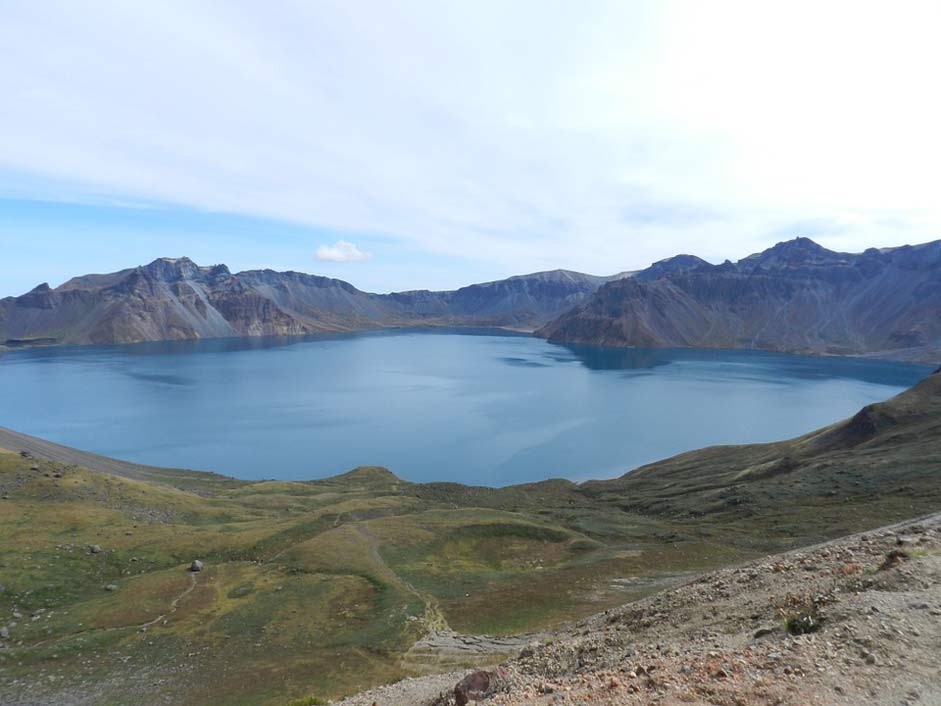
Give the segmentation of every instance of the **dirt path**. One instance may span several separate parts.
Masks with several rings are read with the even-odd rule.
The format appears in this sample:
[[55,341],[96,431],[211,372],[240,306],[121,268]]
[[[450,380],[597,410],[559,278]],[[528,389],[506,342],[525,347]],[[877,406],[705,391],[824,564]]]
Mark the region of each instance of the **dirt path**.
[[390,583],[422,600],[425,606],[424,622],[430,633],[451,632],[450,628],[437,600],[434,596],[421,592],[409,582],[398,574],[387,564],[379,551],[379,540],[363,522],[355,525],[356,531],[366,539],[369,545],[371,554],[382,576]]
[[197,586],[196,572],[190,572],[190,584],[185,590],[172,600],[168,611],[158,616],[152,620],[137,626],[138,629],[146,629],[158,623],[176,611],[181,600],[191,593]]
[[419,590],[406,579],[396,573],[385,561],[379,551],[379,541],[366,524],[356,524],[355,529],[368,541],[371,553],[381,575],[390,583],[422,600],[425,606],[423,622],[427,632],[404,655],[403,662],[416,671],[440,670],[470,664],[490,664],[515,654],[523,647],[542,635],[530,634],[506,636],[473,635],[463,634],[451,629],[437,599],[433,596]]
[[128,630],[146,630],[164,620],[178,609],[179,603],[197,587],[196,572],[190,572],[190,583],[180,594],[173,598],[167,611],[144,623],[110,627],[92,628],[63,635],[23,645],[23,649],[33,649],[37,647],[54,644],[79,637],[93,634],[113,632]]
[[[687,583],[582,621],[492,671],[495,687],[483,703],[499,706],[546,706],[591,703],[600,706],[706,706],[744,704],[751,706],[886,706],[941,706],[941,535],[941,515],[935,515],[705,574]],[[340,706],[442,706],[455,703],[441,685],[467,675],[466,671],[403,681],[341,701]]]

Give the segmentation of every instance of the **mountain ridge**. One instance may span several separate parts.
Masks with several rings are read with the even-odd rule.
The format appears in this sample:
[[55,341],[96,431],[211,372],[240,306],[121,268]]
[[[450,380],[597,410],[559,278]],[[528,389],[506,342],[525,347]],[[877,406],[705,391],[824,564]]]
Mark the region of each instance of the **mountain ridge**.
[[682,254],[661,260],[642,270],[599,276],[561,269],[525,274],[445,291],[419,289],[379,294],[362,291],[344,280],[292,271],[258,269],[232,273],[226,265],[199,266],[187,257],[158,259],[144,265],[115,272],[74,277],[54,289],[44,282],[22,296],[0,299],[0,346],[130,343],[144,341],[274,335],[286,336],[400,327],[462,327],[503,328],[534,333],[554,343],[638,347],[742,348],[820,355],[867,355],[930,362],[941,360],[941,241],[848,253],[829,250],[801,236],[740,259],[714,265],[694,255]]
[[859,255],[828,250],[808,238],[795,238],[734,262],[712,265],[703,261],[693,267],[680,267],[651,276],[640,275],[602,285],[589,299],[538,330],[535,334],[557,343],[650,347],[747,348],[809,354],[840,355],[885,354],[935,361],[941,348],[941,241],[883,249],[870,248]]
[[112,273],[75,276],[54,289],[45,282],[24,295],[0,299],[0,341],[9,346],[40,344],[106,344],[161,340],[270,335],[291,335],[405,326],[451,326],[500,327],[530,331],[585,299],[595,288],[623,274],[605,277],[564,270],[538,272],[446,291],[417,290],[385,294],[364,292],[344,280],[292,271],[261,269],[232,273],[226,265],[199,266],[187,257],[163,258]]

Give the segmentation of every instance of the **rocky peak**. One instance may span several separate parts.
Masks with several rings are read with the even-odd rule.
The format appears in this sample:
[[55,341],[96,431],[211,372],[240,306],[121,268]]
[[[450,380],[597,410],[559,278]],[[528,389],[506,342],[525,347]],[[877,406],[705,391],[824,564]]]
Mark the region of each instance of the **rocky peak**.
[[198,266],[185,256],[181,258],[159,258],[146,265],[138,268],[139,272],[146,277],[163,282],[174,282],[186,279],[194,279],[200,272]]
[[780,242],[762,252],[743,259],[741,263],[764,265],[787,264],[794,264],[839,259],[839,254],[827,249],[807,237],[798,237],[791,240]]
[[746,273],[760,271],[786,271],[801,272],[849,265],[860,256],[832,251],[805,237],[799,237],[788,241],[780,242],[770,248],[742,259],[736,265],[739,270]]
[[224,264],[219,264],[204,268],[200,268],[205,270],[210,277],[227,277],[232,275],[228,267]]
[[703,267],[711,267],[710,263],[696,256],[687,254],[681,254],[658,261],[646,269],[634,275],[635,278],[644,281],[656,280],[674,273],[682,272]]
[[52,302],[54,298],[53,291],[47,283],[42,283],[24,295],[18,298],[17,302],[22,306],[30,308],[48,309],[52,307]]
[[147,265],[137,268],[138,272],[147,278],[162,282],[170,283],[188,280],[194,280],[215,283],[232,276],[226,265],[221,264],[208,267],[200,267],[187,257],[175,258],[168,258],[164,257],[155,260]]

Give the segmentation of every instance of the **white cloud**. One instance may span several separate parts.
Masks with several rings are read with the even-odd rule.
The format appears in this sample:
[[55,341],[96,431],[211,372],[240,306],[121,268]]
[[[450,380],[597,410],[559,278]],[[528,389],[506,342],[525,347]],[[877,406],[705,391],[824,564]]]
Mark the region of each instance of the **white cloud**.
[[17,195],[77,199],[91,195],[167,201],[209,210],[281,218],[339,231],[386,237],[412,250],[470,259],[504,270],[562,266],[601,272],[637,267],[676,252],[695,252],[714,259],[742,256],[780,238],[791,223],[841,223],[833,233],[817,232],[820,241],[850,249],[931,239],[941,231],[935,171],[941,160],[941,93],[931,90],[941,53],[933,32],[941,20],[941,6],[932,0],[899,4],[796,0],[778,5],[748,1],[549,3],[541,0],[367,3],[284,1],[275,12],[247,0],[220,4],[52,0],[9,5],[1,27],[0,192],[20,175]]
[[366,261],[372,257],[371,253],[361,251],[355,244],[342,240],[338,240],[335,244],[322,246],[318,247],[315,254],[316,259],[320,261],[341,263]]

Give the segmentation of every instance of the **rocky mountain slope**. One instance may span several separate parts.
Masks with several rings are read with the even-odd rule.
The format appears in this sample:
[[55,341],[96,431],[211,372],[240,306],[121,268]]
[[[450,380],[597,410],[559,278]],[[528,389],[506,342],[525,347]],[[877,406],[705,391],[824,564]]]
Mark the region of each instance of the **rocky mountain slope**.
[[[899,700],[916,690],[930,704],[936,629],[921,620],[940,600],[919,586],[936,583],[936,545],[905,529],[907,557],[883,570],[887,547],[837,549],[769,560],[768,555],[936,512],[941,509],[941,372],[892,399],[867,407],[849,419],[791,441],[704,449],[644,467],[614,480],[578,484],[559,480],[495,489],[445,483],[411,484],[381,468],[365,468],[316,482],[242,481],[206,473],[133,466],[0,429],[0,495],[0,668],[0,703],[23,706],[92,704],[282,706],[296,697],[336,698],[400,679],[501,662],[519,650],[520,641],[540,640],[522,661],[508,665],[511,703],[607,699],[609,703],[799,703],[805,688],[821,703],[849,704],[870,689]],[[808,638],[788,637],[779,620],[800,619],[803,611],[823,611],[823,627]],[[467,673],[433,679],[435,698]],[[899,577],[905,593],[890,597],[881,577]],[[630,602],[679,585],[684,587],[638,604]],[[560,627],[606,610],[573,630]],[[416,701],[383,697],[379,704],[408,704]],[[188,571],[194,558],[204,562],[199,572]],[[748,644],[767,628],[755,650]]]
[[941,241],[915,246],[868,250],[860,254],[834,253],[805,238],[798,238],[744,259],[715,266],[701,261],[685,260],[683,268],[648,270],[645,275],[608,283],[585,302],[540,329],[537,334],[557,343],[582,343],[618,346],[748,348],[819,354],[888,353],[895,356],[934,360],[941,346]]
[[43,344],[100,344],[202,338],[271,335],[297,335],[326,331],[343,331],[396,326],[488,326],[533,329],[583,301],[602,284],[612,279],[562,270],[525,275],[444,292],[415,291],[381,295],[362,292],[344,281],[299,273],[262,270],[231,273],[226,266],[200,267],[187,258],[160,258],[150,264],[110,274],[79,276],[54,289],[44,283],[25,295],[0,299],[0,343],[9,346]]
[[684,585],[598,615],[526,646],[518,657],[496,667],[404,681],[341,701],[339,706],[446,706],[473,701],[494,706],[606,705],[799,706],[812,703],[828,706],[935,706],[941,702],[941,556],[941,515],[936,515],[702,575]]

